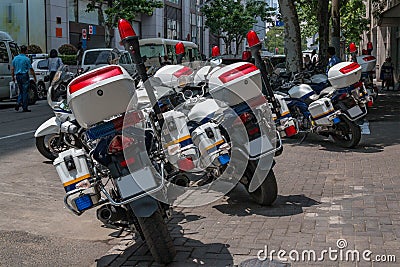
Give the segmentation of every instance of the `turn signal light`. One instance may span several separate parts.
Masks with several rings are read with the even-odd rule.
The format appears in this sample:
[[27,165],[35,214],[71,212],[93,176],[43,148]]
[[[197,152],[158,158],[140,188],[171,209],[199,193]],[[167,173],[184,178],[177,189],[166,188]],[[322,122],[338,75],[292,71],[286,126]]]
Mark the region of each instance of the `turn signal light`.
[[246,38],[250,48],[261,43],[255,31],[251,30],[247,33],[247,34]]
[[128,21],[124,19],[120,19],[118,22],[118,28],[121,39],[122,40],[124,40],[126,38],[136,36],[136,34],[131,25]]
[[218,46],[214,46],[212,49],[212,57],[217,57],[221,55],[220,52],[220,50]]
[[183,43],[181,42],[180,42],[176,44],[175,47],[175,51],[176,55],[180,55],[185,53],[185,48]]
[[287,137],[290,137],[295,135],[296,133],[297,135],[297,130],[295,126],[293,125],[290,126],[286,128],[285,129],[285,133]]

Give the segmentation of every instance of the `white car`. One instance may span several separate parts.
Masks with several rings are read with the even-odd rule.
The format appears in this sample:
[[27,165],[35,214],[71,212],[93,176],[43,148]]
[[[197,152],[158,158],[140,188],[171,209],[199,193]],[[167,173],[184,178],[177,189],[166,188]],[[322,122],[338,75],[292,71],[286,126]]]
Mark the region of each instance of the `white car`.
[[32,67],[36,75],[37,79],[37,88],[38,98],[40,99],[44,99],[46,98],[48,89],[50,85],[50,81],[45,81],[45,77],[49,75],[50,73],[48,67],[48,63],[47,59],[34,59],[32,63]]

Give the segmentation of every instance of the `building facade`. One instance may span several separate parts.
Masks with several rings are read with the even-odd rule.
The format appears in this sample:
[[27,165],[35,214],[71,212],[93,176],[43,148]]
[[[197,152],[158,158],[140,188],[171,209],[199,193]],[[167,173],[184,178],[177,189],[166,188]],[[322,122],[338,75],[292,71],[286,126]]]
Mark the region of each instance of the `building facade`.
[[[99,25],[98,12],[86,12],[88,0],[1,0],[0,5],[1,15],[0,30],[8,32],[19,45],[26,44],[36,44],[45,52],[49,52],[52,48],[58,49],[61,45],[69,43],[76,46],[83,41],[85,48],[96,48],[105,46],[105,28]],[[203,4],[203,0],[164,0],[164,8],[155,9],[151,17],[140,13],[132,23],[136,33],[142,38],[152,38],[157,37],[192,41],[198,44],[201,52],[207,56],[210,54],[211,48],[209,44],[209,32],[204,26],[204,20],[199,7]],[[119,35],[116,28],[111,34],[113,46],[119,47]]]
[[365,1],[366,9],[366,15],[370,22],[370,29],[363,33],[363,37],[359,47],[362,49],[366,49],[368,42],[372,42],[374,48],[372,53],[377,59],[376,68],[378,81],[379,79],[380,68],[387,57],[391,57],[395,68],[395,80],[398,81],[400,73],[400,0],[381,0],[381,3],[384,7],[384,11],[377,15],[376,5],[375,7],[372,0]]

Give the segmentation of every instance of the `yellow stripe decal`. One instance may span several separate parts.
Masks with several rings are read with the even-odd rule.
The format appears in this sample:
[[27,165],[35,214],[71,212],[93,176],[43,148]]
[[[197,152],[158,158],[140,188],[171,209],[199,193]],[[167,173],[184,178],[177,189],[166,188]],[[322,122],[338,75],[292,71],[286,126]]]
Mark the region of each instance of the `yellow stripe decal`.
[[287,111],[282,114],[280,115],[283,116],[284,116],[290,113],[290,111]]
[[182,137],[176,140],[170,142],[165,145],[165,147],[166,147],[179,143],[188,139],[192,137],[189,135]]
[[64,187],[68,186],[75,183],[79,182],[90,177],[90,174],[86,174],[88,175],[85,175],[71,181],[69,181],[63,184]]
[[205,148],[206,152],[207,151],[216,146],[220,144],[224,143],[224,140],[221,140],[217,142],[216,143]]
[[321,118],[330,113],[332,113],[336,110],[332,109],[330,110],[318,115],[318,116],[312,118],[316,120],[317,120]]

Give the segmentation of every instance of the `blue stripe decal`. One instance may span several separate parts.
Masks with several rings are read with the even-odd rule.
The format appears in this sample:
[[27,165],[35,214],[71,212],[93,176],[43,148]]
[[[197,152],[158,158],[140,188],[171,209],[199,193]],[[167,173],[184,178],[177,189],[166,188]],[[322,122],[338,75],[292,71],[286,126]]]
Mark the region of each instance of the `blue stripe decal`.
[[311,92],[301,97],[300,99],[304,100],[315,94],[314,90],[313,92],[312,90]]
[[179,142],[180,146],[183,147],[187,146],[191,144],[193,144],[192,140],[193,139],[189,138],[183,141]]

